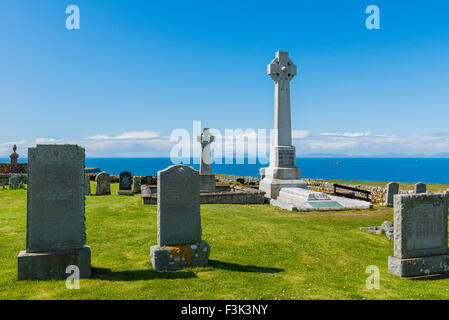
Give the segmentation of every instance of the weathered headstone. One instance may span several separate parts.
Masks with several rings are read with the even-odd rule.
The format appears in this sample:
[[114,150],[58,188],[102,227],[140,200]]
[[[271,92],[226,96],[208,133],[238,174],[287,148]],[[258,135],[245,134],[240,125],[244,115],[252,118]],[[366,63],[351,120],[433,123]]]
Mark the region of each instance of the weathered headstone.
[[399,184],[395,182],[391,182],[387,184],[387,186],[386,197],[384,205],[391,207],[393,206],[393,196],[399,193]]
[[204,128],[202,134],[197,137],[197,141],[201,144],[201,152],[200,175],[200,187],[201,191],[212,191],[216,190],[215,174],[212,174],[211,167],[212,162],[211,155],[211,143],[214,141],[215,137],[211,135],[209,128]]
[[91,190],[90,179],[89,175],[86,175],[85,173],[84,178],[85,179],[84,186],[84,194],[87,195],[91,195]]
[[183,268],[187,266],[207,266],[210,252],[210,248],[206,241],[201,239],[202,233],[200,211],[200,180],[198,171],[190,167],[182,165],[175,165],[158,172],[158,191],[157,196],[158,210],[157,214],[158,236],[158,245],[151,246],[150,256],[154,270],[174,270]]
[[9,187],[12,189],[18,188],[21,182],[20,177],[18,175],[12,174],[9,178]]
[[13,148],[13,152],[10,156],[10,173],[18,173],[18,161],[19,155],[16,153],[17,147],[14,143]]
[[82,278],[90,277],[91,272],[90,257],[90,247],[85,246],[86,239],[85,228],[84,170],[85,150],[75,145],[37,145],[37,147],[28,149],[28,177],[27,200],[27,226],[26,251],[21,251],[18,256],[18,279],[67,279],[66,268],[73,265],[78,267]]
[[111,193],[111,188],[110,186],[111,182],[111,178],[109,174],[105,172],[100,172],[102,173],[97,174],[95,179],[96,183],[96,195],[110,195]]
[[133,193],[135,193],[136,194],[141,192],[141,177],[134,176],[133,179]]
[[426,184],[422,183],[423,182],[419,182],[414,185],[414,193],[417,194],[422,193],[426,193]]
[[121,172],[119,178],[119,189],[117,193],[119,195],[131,195],[133,194],[132,189],[132,183],[133,177],[131,173],[130,172],[124,171],[125,172]]
[[449,272],[448,227],[448,206],[449,194],[433,194],[426,193],[422,194],[400,195],[394,195],[394,256],[390,256],[388,260],[388,266],[389,272],[401,277],[413,277],[428,276],[438,274],[444,274]]
[[270,151],[270,163],[268,168],[261,168],[260,173],[263,178],[260,182],[259,189],[265,192],[265,196],[269,198],[276,199],[279,193],[280,188],[285,187],[294,187],[307,188],[307,184],[302,180],[300,180],[300,170],[296,166],[296,155],[295,148],[292,144],[291,119],[290,92],[290,82],[297,73],[297,68],[289,58],[287,51],[278,51],[275,58],[268,66],[268,75],[274,80],[275,84],[274,117],[274,134]]

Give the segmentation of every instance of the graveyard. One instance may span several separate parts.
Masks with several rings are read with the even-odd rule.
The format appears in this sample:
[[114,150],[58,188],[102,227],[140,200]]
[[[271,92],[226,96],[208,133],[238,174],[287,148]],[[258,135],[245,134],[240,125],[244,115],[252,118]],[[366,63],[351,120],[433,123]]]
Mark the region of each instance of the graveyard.
[[[29,280],[17,281],[17,253],[25,247],[26,223],[26,189],[0,189],[0,206],[2,210],[0,217],[0,289],[0,299],[446,299],[449,288],[449,279],[439,279],[428,281],[415,281],[402,279],[388,272],[388,258],[393,252],[393,242],[384,236],[361,231],[359,227],[379,225],[384,221],[393,221],[393,209],[377,204],[373,209],[365,210],[292,212],[267,204],[240,205],[208,204],[201,205],[202,237],[212,246],[208,266],[172,271],[154,271],[149,258],[150,246],[157,243],[157,205],[143,205],[140,195],[118,196],[119,184],[112,182],[110,196],[87,196],[85,206],[87,243],[92,249],[91,263],[92,274],[90,279],[80,279],[80,290],[67,290],[64,280]],[[377,265],[380,269],[380,280],[381,290],[368,290],[364,284],[368,275],[365,270],[368,265]],[[427,189],[436,192],[444,191],[449,185],[429,185]],[[95,181],[91,181],[91,191],[96,189]],[[409,188],[410,184],[400,184],[400,188]]]

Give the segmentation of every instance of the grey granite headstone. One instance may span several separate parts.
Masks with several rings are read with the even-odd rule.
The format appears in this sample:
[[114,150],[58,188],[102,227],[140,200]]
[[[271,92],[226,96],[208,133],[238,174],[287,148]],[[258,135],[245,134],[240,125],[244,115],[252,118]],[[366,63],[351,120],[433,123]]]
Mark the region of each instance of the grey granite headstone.
[[140,193],[141,191],[141,177],[134,176],[133,179],[133,193]]
[[421,193],[426,193],[426,184],[422,183],[423,182],[419,182],[415,184],[414,189],[414,193],[418,194]]
[[14,174],[12,174],[9,178],[9,187],[12,188],[18,188],[20,184],[21,180],[19,176]]
[[118,195],[131,195],[133,194],[132,189],[133,177],[131,173],[126,171],[125,172],[121,172],[119,178],[119,186]]
[[84,192],[85,190],[84,194],[87,195],[91,195],[91,190],[90,179],[89,175],[86,175],[85,173],[84,179],[85,177],[84,188]]
[[157,215],[158,233],[158,246],[152,246],[150,254],[154,270],[180,269],[186,266],[203,266],[207,265],[210,251],[210,247],[201,237],[202,233],[200,211],[200,183],[199,172],[190,167],[183,165],[175,165],[158,172],[158,191],[157,195],[158,211]]
[[394,256],[389,257],[389,272],[402,277],[411,277],[428,276],[436,274],[441,274],[449,272],[448,227],[448,204],[449,194],[433,194],[426,193],[422,194],[402,195],[394,195]]
[[399,184],[395,182],[391,182],[387,184],[387,190],[386,194],[385,205],[388,206],[392,207],[393,205],[393,196],[399,193]]
[[111,181],[111,178],[109,174],[105,172],[100,172],[102,173],[97,174],[95,179],[96,183],[96,195],[110,195],[111,193],[110,185]]
[[85,246],[86,239],[85,228],[84,168],[85,150],[75,145],[37,145],[37,147],[28,149],[28,177],[27,200],[27,226],[26,251],[22,251],[18,257],[18,279],[37,279],[66,278],[65,269],[68,265],[77,265],[80,269],[81,277],[90,277],[90,248]]

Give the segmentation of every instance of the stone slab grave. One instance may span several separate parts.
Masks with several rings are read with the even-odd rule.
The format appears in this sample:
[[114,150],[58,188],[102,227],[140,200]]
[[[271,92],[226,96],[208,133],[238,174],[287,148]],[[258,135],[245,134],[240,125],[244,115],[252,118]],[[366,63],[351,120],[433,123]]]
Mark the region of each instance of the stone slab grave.
[[111,178],[109,174],[105,172],[100,172],[102,173],[97,174],[95,179],[96,183],[96,195],[110,195],[111,193],[111,188],[110,186],[111,182]]
[[91,255],[90,247],[86,246],[85,222],[84,171],[85,150],[77,145],[39,145],[28,149],[27,221],[26,251],[21,251],[18,256],[18,280],[33,279],[67,279],[66,268],[72,265],[78,266],[82,278],[90,277],[91,271],[90,259]]
[[394,194],[395,195],[397,195],[399,192],[399,184],[396,182],[391,182],[387,184],[387,190],[386,197],[384,205],[387,206],[392,207],[393,205]]
[[260,170],[262,180],[260,182],[259,189],[264,192],[267,198],[276,199],[282,187],[296,187],[307,188],[307,184],[300,178],[300,170],[296,166],[296,153],[295,148],[292,144],[291,117],[290,92],[290,82],[297,73],[297,68],[289,58],[287,51],[278,51],[274,60],[268,65],[267,72],[275,83],[274,106],[274,123],[272,144],[270,147],[270,160],[269,167]]
[[423,182],[419,182],[414,185],[414,193],[417,194],[422,193],[424,193],[428,192],[426,190],[426,184],[422,183]]
[[439,194],[421,193],[423,194],[399,195],[394,195],[394,256],[388,257],[388,268],[389,272],[402,278],[422,278],[448,275],[449,271],[448,228],[448,193]]
[[131,173],[126,171],[120,173],[119,178],[119,189],[117,193],[119,195],[133,195],[132,187],[133,177]]
[[340,197],[302,188],[289,187],[287,188],[281,188],[278,197],[270,200],[270,204],[292,211],[323,211],[336,210],[359,209],[369,209],[373,207],[372,203],[365,201]]
[[204,128],[202,134],[197,137],[197,141],[201,144],[201,151],[200,174],[200,188],[202,192],[212,191],[216,191],[216,185],[215,176],[216,175],[212,174],[211,167],[212,162],[211,155],[211,143],[214,141],[215,137],[211,135],[209,128]]
[[210,247],[207,242],[201,239],[202,234],[200,210],[200,179],[199,172],[190,167],[183,165],[173,165],[164,170],[158,172],[157,199],[158,206],[157,210],[158,244],[151,247],[150,252],[150,256],[154,270],[174,270],[181,269],[185,267],[192,267],[207,266],[210,252]]

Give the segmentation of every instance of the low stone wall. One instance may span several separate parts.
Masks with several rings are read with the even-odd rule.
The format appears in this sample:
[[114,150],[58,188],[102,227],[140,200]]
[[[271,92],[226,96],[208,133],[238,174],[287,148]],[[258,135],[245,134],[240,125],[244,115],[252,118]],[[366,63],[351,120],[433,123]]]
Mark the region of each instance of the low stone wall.
[[[360,189],[371,192],[370,199],[372,203],[384,203],[386,195],[387,189],[385,188],[373,186],[364,185],[360,184],[354,185],[339,183],[339,184]],[[334,188],[334,184],[328,182],[316,180],[308,179],[304,179],[307,183],[308,189],[325,193],[329,194],[333,194]],[[354,193],[357,197],[364,197],[366,196],[362,193],[355,192],[348,190],[339,189],[340,192]],[[412,190],[404,190],[400,189],[398,194],[409,194],[413,192]]]
[[[204,192],[200,193],[200,203],[203,204],[263,204],[265,200],[263,192],[260,192],[256,189],[248,187],[236,185],[217,185],[217,192]],[[157,190],[152,187],[142,186],[142,198],[143,204],[157,204]],[[151,188],[151,194],[147,193],[147,188]]]
[[[9,174],[10,172],[10,163],[0,163],[0,174]],[[23,174],[27,173],[27,163],[18,163],[17,166],[17,173]]]

